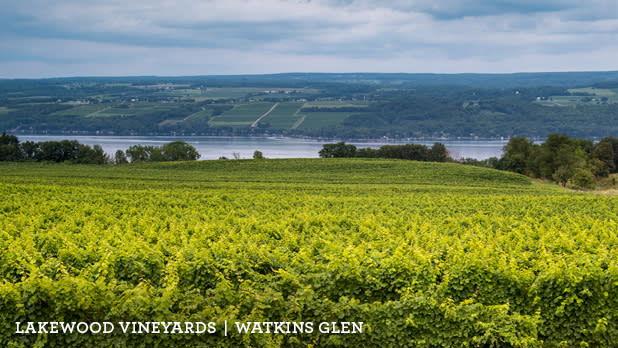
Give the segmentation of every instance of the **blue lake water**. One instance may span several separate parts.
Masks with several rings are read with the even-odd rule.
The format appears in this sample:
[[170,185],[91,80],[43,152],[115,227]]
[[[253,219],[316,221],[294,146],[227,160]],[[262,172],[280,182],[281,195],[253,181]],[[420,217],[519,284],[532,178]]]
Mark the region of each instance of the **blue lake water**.
[[[333,140],[321,140],[285,137],[234,137],[212,136],[187,136],[183,137],[161,136],[81,136],[63,135],[59,136],[37,135],[19,135],[20,141],[56,141],[65,139],[76,140],[83,144],[91,145],[100,144],[107,154],[113,154],[119,149],[124,150],[133,145],[154,145],[158,146],[172,141],[181,140],[195,147],[201,155],[201,159],[217,159],[221,157],[234,158],[235,153],[243,159],[252,158],[254,150],[260,150],[266,158],[316,158],[323,144],[337,142]],[[431,146],[434,142],[438,141],[444,144],[454,158],[469,158],[484,159],[495,156],[500,157],[507,140],[412,140],[408,141],[346,141],[360,148],[368,147],[377,148],[386,144],[398,144],[413,143]]]

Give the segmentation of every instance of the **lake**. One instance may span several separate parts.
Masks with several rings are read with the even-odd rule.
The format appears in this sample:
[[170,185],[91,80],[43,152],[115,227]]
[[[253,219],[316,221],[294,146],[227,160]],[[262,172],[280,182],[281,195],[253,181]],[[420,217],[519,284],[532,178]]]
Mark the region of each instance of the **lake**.
[[[113,154],[119,149],[124,150],[133,145],[153,145],[158,146],[172,141],[181,140],[195,147],[201,155],[201,159],[217,159],[223,156],[232,159],[235,152],[243,159],[252,158],[254,150],[260,150],[266,158],[316,158],[323,144],[337,142],[333,140],[321,140],[285,137],[240,137],[210,136],[187,136],[183,137],[161,136],[81,136],[63,135],[59,136],[39,135],[19,135],[20,141],[57,141],[65,139],[76,140],[83,144],[91,145],[100,144],[107,154]],[[451,153],[454,158],[466,158],[485,159],[491,157],[500,157],[507,140],[437,140],[384,141],[345,141],[360,148],[368,147],[377,148],[386,144],[398,144],[413,143],[431,146],[436,141],[443,143]]]

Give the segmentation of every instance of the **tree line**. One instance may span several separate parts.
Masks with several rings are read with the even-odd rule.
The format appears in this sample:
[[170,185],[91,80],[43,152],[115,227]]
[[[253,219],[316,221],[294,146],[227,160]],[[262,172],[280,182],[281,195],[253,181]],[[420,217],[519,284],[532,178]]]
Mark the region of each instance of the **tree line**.
[[181,141],[174,141],[161,146],[143,145],[136,145],[130,146],[123,154],[123,150],[118,150],[115,155],[116,164],[126,163],[128,162],[127,158],[132,162],[150,162],[173,161],[189,161],[196,160],[201,156],[193,146]]
[[612,173],[618,172],[618,139],[613,137],[606,137],[597,143],[587,139],[577,138],[571,138],[565,134],[554,134],[548,134],[546,141],[541,144],[536,144],[531,140],[524,137],[512,137],[504,148],[503,156],[499,158],[496,157],[481,161],[470,159],[462,159],[462,163],[488,167],[520,173],[532,177],[552,180],[560,184],[564,187],[568,185],[578,188],[590,189],[595,187],[598,180],[603,177],[607,177]]
[[1,133],[0,138],[0,161],[9,161],[60,162],[79,164],[106,164],[110,163],[121,164],[131,162],[189,161],[198,159],[200,155],[194,147],[182,141],[174,141],[161,146],[141,145],[133,145],[125,151],[118,150],[113,158],[105,153],[100,145],[92,146],[81,144],[76,140],[70,140],[35,142],[30,141],[20,142],[17,136]]
[[567,134],[548,134],[546,141],[541,144],[536,144],[531,140],[520,136],[512,137],[505,146],[503,154],[500,158],[494,157],[484,160],[479,160],[468,158],[456,161],[449,156],[447,148],[441,143],[437,142],[431,147],[419,144],[385,145],[378,149],[366,148],[359,149],[354,145],[343,142],[324,144],[319,153],[319,157],[326,158],[361,157],[368,158],[391,158],[421,161],[444,162],[453,162],[515,172],[536,178],[548,179],[556,182],[564,187],[568,186],[576,188],[589,189],[594,189],[600,179],[618,172],[618,138],[606,137],[596,143],[592,140],[579,138],[570,138]]
[[369,158],[389,158],[421,161],[442,162],[446,162],[451,160],[448,154],[448,151],[444,144],[438,142],[434,143],[432,147],[428,147],[424,145],[416,144],[392,145],[384,145],[377,149],[367,148],[358,149],[354,145],[343,142],[329,144],[324,144],[322,149],[319,152],[319,156],[323,158],[358,157]]

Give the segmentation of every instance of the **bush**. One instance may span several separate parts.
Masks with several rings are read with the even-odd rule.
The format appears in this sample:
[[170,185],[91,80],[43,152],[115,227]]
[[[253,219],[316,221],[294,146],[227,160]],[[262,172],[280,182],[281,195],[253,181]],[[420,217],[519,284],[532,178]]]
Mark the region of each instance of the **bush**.
[[576,170],[572,178],[573,183],[576,188],[585,189],[595,189],[596,183],[595,176],[588,170],[581,168]]

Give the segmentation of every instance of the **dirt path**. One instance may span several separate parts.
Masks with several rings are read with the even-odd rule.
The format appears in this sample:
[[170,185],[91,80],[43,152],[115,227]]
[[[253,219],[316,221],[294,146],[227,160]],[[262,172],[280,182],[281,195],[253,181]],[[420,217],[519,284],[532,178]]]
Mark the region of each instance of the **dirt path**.
[[301,125],[304,121],[307,116],[305,115],[304,115],[292,125],[291,129],[295,129]]
[[251,127],[253,128],[257,127],[257,125],[261,119],[262,119],[272,112],[279,104],[279,102],[277,102],[266,112],[252,123]]
[[107,106],[109,107],[106,107],[102,109],[95,111],[84,116],[85,117],[91,117],[95,115],[111,108],[113,107],[111,106]]
[[182,119],[182,121],[186,121],[187,120],[191,117],[201,112],[207,110],[203,107],[201,107],[201,110],[191,114]]
[[[306,115],[304,115],[292,125],[290,129],[295,129],[302,124],[306,117]],[[292,116],[293,117],[295,117],[301,110],[304,105],[304,104],[299,107]]]

